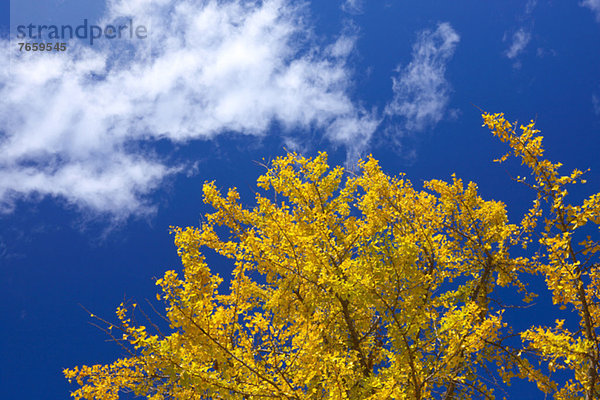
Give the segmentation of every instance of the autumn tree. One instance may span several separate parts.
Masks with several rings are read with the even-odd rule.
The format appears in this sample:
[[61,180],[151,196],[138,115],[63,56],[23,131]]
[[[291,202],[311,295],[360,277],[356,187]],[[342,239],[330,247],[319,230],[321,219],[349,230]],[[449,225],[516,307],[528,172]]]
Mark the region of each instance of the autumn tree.
[[[576,239],[586,223],[600,224],[600,194],[594,194],[577,206],[566,202],[566,185],[584,182],[578,169],[562,177],[558,172],[560,165],[544,159],[541,136],[532,123],[517,130],[499,114],[483,114],[484,122],[511,149],[509,154],[520,158],[533,174],[534,204],[519,224],[510,224],[504,203],[484,200],[477,194],[477,186],[453,176],[451,183],[433,179],[416,189],[404,175],[389,177],[372,157],[359,162],[355,173],[328,166],[325,152],[310,160],[294,153],[275,159],[256,183],[261,190],[253,207],[244,207],[235,188],[221,194],[214,182],[204,184],[204,201],[214,208],[200,227],[172,228],[184,272],[168,271],[156,282],[166,307],[167,333],[152,323],[150,329],[131,320],[139,306],[121,304],[117,310],[118,324],[104,321],[108,333],[126,349],[126,356],[109,365],[81,366],[63,372],[80,386],[72,395],[77,399],[115,399],[128,392],[151,399],[458,399],[506,397],[503,389],[513,378],[535,381],[539,389],[560,399],[600,398],[599,360],[600,290],[597,255],[600,245],[595,238]],[[515,333],[503,319],[507,307],[492,297],[496,287],[506,287],[514,304],[525,304],[533,298],[525,283],[531,274],[543,275],[555,305],[573,310],[573,322],[558,320]],[[233,270],[228,289],[221,290],[222,278],[211,272],[202,253],[208,248],[230,260]],[[555,382],[552,372],[570,370],[570,380]]]
[[[538,223],[542,214],[546,215],[538,234],[540,249],[531,258],[530,262],[534,272],[542,275],[551,294],[553,303],[563,309],[569,308],[575,315],[577,330],[565,329],[565,320],[557,320],[550,326],[532,327],[521,334],[526,350],[531,350],[547,368],[549,376],[557,370],[571,370],[573,378],[560,387],[550,380],[552,391],[557,390],[554,399],[600,399],[600,342],[598,337],[600,325],[600,264],[597,254],[600,250],[597,231],[600,227],[600,193],[593,194],[578,205],[571,204],[566,200],[569,185],[585,182],[582,171],[575,169],[568,175],[561,176],[558,171],[562,164],[552,162],[544,158],[542,138],[532,122],[526,126],[521,126],[521,134],[517,135],[512,125],[500,114],[484,115],[484,122],[500,140],[508,144],[511,150],[500,161],[506,160],[511,154],[519,158],[530,170],[534,179],[529,185],[536,195],[533,206],[522,223],[524,230],[531,231]],[[595,225],[585,237],[581,237],[588,222]],[[530,239],[523,239],[523,246],[527,245]],[[525,183],[525,178],[518,178],[521,182]],[[594,240],[590,234],[596,235]]]

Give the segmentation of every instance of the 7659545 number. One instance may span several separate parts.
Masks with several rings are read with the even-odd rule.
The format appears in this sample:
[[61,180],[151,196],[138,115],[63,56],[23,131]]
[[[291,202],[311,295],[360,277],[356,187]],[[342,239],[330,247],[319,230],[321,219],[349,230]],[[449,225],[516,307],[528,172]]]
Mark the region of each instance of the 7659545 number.
[[20,46],[19,51],[42,51],[40,52],[46,51],[50,52],[51,51],[66,51],[66,43],[33,43],[21,42],[17,44]]

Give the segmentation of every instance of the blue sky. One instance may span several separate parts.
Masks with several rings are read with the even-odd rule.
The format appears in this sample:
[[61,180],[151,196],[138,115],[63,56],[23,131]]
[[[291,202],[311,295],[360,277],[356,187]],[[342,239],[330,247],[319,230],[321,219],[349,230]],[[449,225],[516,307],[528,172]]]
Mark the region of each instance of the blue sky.
[[[251,202],[255,180],[263,170],[252,161],[284,154],[283,147],[312,155],[327,150],[331,164],[352,164],[359,157],[372,152],[389,174],[405,172],[416,185],[428,178],[448,179],[452,173],[478,183],[483,197],[505,201],[515,222],[533,199],[531,193],[511,182],[506,170],[522,173],[514,163],[503,167],[491,162],[505,150],[482,126],[478,107],[491,112],[505,112],[510,119],[525,122],[534,117],[544,134],[549,156],[570,168],[591,169],[585,194],[600,189],[600,1],[384,1],[337,0],[324,2],[263,1],[121,0],[100,1],[66,0],[4,0],[0,9],[3,30],[12,34],[0,40],[0,377],[0,399],[63,399],[72,389],[60,373],[63,367],[114,360],[121,353],[89,320],[78,304],[109,318],[123,299],[155,298],[154,278],[179,264],[167,227],[195,225],[208,209],[200,201],[203,181],[216,180],[218,187],[238,186],[244,200]],[[38,54],[18,52],[17,25],[82,24],[84,19],[99,26],[131,22],[148,27],[148,39],[99,40],[91,46],[85,39],[67,40],[67,52]],[[227,277],[229,265],[211,258],[214,270]],[[541,303],[536,315],[551,316],[557,311]],[[516,385],[520,400],[532,394],[528,385]]]

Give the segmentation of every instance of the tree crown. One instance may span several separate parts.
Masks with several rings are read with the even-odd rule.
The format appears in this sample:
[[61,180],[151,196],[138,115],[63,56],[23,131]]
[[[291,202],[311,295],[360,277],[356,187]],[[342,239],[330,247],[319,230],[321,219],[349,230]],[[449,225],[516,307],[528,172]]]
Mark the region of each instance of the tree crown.
[[[405,176],[389,177],[372,157],[360,161],[355,175],[341,167],[329,168],[325,152],[312,159],[293,153],[275,159],[256,183],[268,196],[256,193],[256,206],[245,209],[235,188],[223,195],[213,181],[203,185],[204,201],[214,208],[200,227],[172,228],[184,272],[168,271],[157,281],[171,331],[163,332],[154,324],[154,333],[131,320],[137,306],[121,304],[117,310],[118,324],[106,323],[108,333],[123,346],[128,355],[108,365],[83,366],[63,371],[81,387],[72,394],[77,399],[118,399],[120,393],[130,392],[152,399],[408,399],[495,398],[495,393],[516,377],[536,382],[540,390],[559,399],[599,398],[600,394],[599,366],[600,288],[597,257],[600,245],[596,239],[574,240],[586,223],[600,224],[600,193],[594,194],[578,205],[568,203],[566,185],[585,182],[579,169],[564,177],[558,171],[561,164],[545,160],[541,137],[533,122],[517,130],[500,114],[483,114],[484,124],[511,149],[499,162],[516,155],[530,169],[534,182],[529,185],[537,197],[519,225],[508,222],[505,203],[481,199],[474,183],[466,184],[454,175],[452,181],[430,180],[417,190]],[[570,308],[581,329],[570,332],[561,320],[515,333],[503,318],[507,308],[492,297],[496,287],[507,287],[525,304],[535,296],[527,290],[527,276],[541,273],[556,305]],[[209,248],[232,261],[233,272],[227,292],[218,291],[223,278],[211,272],[201,251]],[[551,377],[556,370],[571,371],[571,379],[560,383]],[[528,250],[533,241],[540,245],[537,251]]]

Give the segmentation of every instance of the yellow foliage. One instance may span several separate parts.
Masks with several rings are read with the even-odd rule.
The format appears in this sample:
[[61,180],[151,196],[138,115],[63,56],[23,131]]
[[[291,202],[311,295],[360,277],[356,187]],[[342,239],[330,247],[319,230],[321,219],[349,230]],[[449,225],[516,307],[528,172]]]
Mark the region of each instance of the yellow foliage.
[[[542,392],[554,393],[556,399],[597,398],[599,392],[597,331],[600,321],[598,264],[593,261],[600,247],[591,237],[575,246],[576,231],[589,222],[600,223],[600,194],[594,194],[577,207],[567,203],[565,185],[580,182],[581,170],[562,177],[557,173],[560,165],[543,159],[542,138],[531,121],[518,135],[501,114],[483,114],[484,122],[510,149],[514,154],[533,172],[536,200],[519,225],[509,224],[504,203],[481,199],[474,183],[466,183],[454,176],[450,183],[433,179],[417,190],[405,176],[389,177],[371,156],[359,162],[357,174],[349,174],[341,167],[329,168],[325,152],[312,159],[293,153],[277,158],[257,181],[264,194],[258,193],[254,208],[244,207],[235,188],[222,195],[213,181],[203,185],[204,201],[215,209],[200,227],[172,228],[183,272],[168,271],[157,282],[172,332],[151,334],[143,327],[131,322],[131,312],[123,303],[117,310],[121,340],[130,357],[108,364],[64,370],[65,377],[81,385],[72,395],[76,399],[117,399],[120,393],[132,392],[150,399],[446,399],[495,398],[490,366],[496,365],[499,379],[508,385],[513,377],[535,381]],[[504,308],[491,300],[496,286],[506,287],[527,303],[535,295],[527,290],[522,276],[542,274],[557,306],[571,306],[581,325],[577,333],[564,329],[564,321],[556,321],[553,327],[533,327],[521,333],[522,348],[507,345],[511,330],[503,320]],[[201,252],[208,248],[231,260],[233,270],[229,288],[220,292],[221,277],[212,273]],[[558,369],[573,371],[573,379],[560,387],[549,376]],[[540,251],[519,257],[535,234],[539,235]],[[537,231],[542,216],[547,215],[542,232]],[[542,367],[531,366],[536,359]]]

